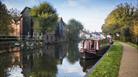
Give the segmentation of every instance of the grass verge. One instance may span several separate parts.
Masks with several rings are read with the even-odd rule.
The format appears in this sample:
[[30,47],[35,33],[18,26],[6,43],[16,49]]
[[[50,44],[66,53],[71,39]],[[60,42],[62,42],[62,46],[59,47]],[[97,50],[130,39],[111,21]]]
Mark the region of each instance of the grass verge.
[[127,42],[128,44],[138,49],[138,45],[130,42]]
[[123,47],[122,46],[119,42],[115,42],[109,50],[102,58],[98,64],[97,64],[95,68],[92,72],[88,77],[117,77],[118,75],[120,64],[120,62],[121,60]]

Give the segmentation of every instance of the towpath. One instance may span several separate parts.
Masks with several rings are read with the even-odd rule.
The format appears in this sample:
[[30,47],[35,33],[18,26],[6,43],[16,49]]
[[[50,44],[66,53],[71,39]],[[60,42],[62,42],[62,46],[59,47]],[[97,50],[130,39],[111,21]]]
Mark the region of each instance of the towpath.
[[125,43],[121,43],[123,46],[123,53],[121,63],[119,72],[119,76],[117,77],[138,77],[138,49],[131,46]]

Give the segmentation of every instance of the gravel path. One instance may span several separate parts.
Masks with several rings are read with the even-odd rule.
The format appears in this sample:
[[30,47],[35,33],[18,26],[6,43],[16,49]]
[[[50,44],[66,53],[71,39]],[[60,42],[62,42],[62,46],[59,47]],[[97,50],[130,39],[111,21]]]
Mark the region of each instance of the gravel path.
[[123,53],[121,63],[119,72],[119,76],[117,77],[138,77],[138,49],[135,48],[125,43],[122,43],[123,47]]

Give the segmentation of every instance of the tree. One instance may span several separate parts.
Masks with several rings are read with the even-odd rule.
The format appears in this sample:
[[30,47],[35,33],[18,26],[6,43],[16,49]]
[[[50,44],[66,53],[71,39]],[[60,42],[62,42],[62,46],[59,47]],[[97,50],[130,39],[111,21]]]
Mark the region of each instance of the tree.
[[12,19],[16,22],[19,20],[20,16],[20,11],[14,8],[13,8],[9,10],[9,14],[10,14]]
[[11,29],[12,28],[8,25],[10,25],[11,17],[9,13],[5,4],[3,4],[0,0],[0,35],[9,35],[9,33]]
[[68,31],[69,30],[67,34],[68,39],[73,41],[77,41],[79,39],[79,35],[78,37],[80,30],[84,29],[83,28],[83,25],[78,21],[74,19],[71,19],[68,24],[67,27]]
[[[35,28],[40,29],[40,31],[44,33],[46,29],[48,31],[53,31],[55,29],[55,25],[57,21],[58,17],[56,13],[56,11],[49,3],[43,2],[45,3],[41,3],[39,6],[35,7],[32,8],[30,14],[31,12],[31,17],[32,15],[35,19],[35,21],[39,21],[37,23],[37,27]],[[38,26],[39,23],[39,28]]]
[[134,22],[132,23],[133,25],[131,29],[132,35],[133,33],[133,38],[131,39],[135,39],[135,41],[131,40],[134,42],[138,43],[138,7],[135,8],[134,17],[132,21]]
[[73,64],[77,61],[79,60],[79,54],[78,43],[73,42],[69,42],[68,45],[68,53],[67,58],[70,63]]
[[117,8],[112,11],[107,17],[103,26],[102,27],[102,31],[105,33],[110,33],[114,34],[115,33],[119,33],[121,34],[120,39],[122,39],[122,41],[133,41],[133,38],[137,38],[136,35],[137,32],[136,31],[134,28],[135,26],[135,29],[137,24],[138,26],[138,23],[136,23],[138,20],[138,11],[137,9],[138,7],[135,7],[127,3],[123,4],[121,4],[117,6]]

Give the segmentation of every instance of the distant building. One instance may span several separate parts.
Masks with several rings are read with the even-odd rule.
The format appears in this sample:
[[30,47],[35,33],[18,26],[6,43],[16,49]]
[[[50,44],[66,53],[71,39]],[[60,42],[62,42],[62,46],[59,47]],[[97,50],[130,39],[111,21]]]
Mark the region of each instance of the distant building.
[[80,30],[79,38],[80,37],[82,39],[90,38],[91,34],[89,32],[82,30]]

